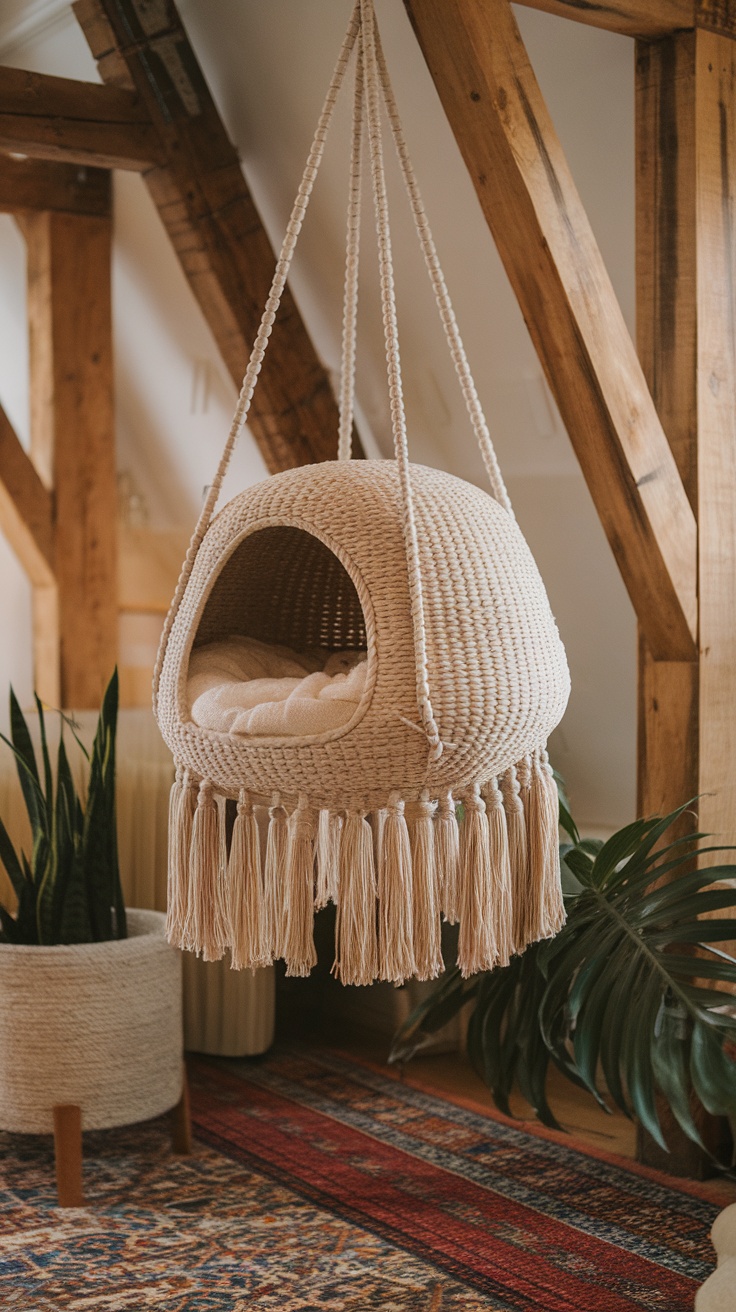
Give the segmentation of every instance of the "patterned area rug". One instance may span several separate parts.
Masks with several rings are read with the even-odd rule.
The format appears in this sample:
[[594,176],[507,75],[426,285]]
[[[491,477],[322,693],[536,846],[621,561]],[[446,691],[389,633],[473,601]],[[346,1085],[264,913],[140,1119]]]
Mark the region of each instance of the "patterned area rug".
[[29,1312],[248,1312],[252,1308],[299,1312],[498,1312],[691,1312],[695,1290],[713,1267],[708,1231],[718,1208],[693,1189],[682,1190],[416,1090],[331,1053],[282,1049],[261,1062],[194,1061],[190,1067],[196,1149],[191,1159],[171,1156],[166,1121],[85,1136],[85,1209],[64,1212],[55,1207],[51,1142],[40,1137],[0,1135],[0,1308]]

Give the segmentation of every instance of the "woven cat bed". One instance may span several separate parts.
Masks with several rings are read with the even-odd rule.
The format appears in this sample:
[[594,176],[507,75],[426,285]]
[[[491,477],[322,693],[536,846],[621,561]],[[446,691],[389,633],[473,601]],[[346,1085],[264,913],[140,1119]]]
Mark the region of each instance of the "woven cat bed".
[[[565,917],[560,893],[556,790],[546,754],[546,740],[564,712],[570,688],[565,655],[538,570],[513,515],[459,336],[401,133],[369,0],[358,0],[313,145],[223,458],[202,512],[166,624],[155,679],[155,711],[178,768],[171,809],[169,930],[172,941],[213,958],[232,948],[234,965],[253,966],[284,955],[290,973],[306,974],[314,963],[312,911],[331,897],[338,906],[335,973],[346,983],[433,977],[441,970],[440,915],[460,923],[459,961],[464,974],[491,967],[538,938],[556,932]],[[345,67],[356,41],[358,52],[349,216],[339,460],[279,474],[235,497],[214,519],[213,512],[235,439],[245,419]],[[447,474],[410,464],[402,397],[378,105],[383,93],[430,275],[473,426],[486,464],[494,496]],[[367,651],[366,688],[348,724],[312,737],[262,738],[214,732],[194,724],[186,692],[191,651],[239,635],[299,651]],[[350,461],[357,292],[357,245],[364,87],[370,141],[396,461]],[[259,851],[254,805],[271,808],[266,854]],[[223,802],[238,802],[229,856]]]

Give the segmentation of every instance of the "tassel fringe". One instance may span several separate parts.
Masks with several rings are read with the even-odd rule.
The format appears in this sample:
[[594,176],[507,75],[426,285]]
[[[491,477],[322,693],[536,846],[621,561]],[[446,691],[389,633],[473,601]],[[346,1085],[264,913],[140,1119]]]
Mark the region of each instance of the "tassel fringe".
[[488,819],[489,841],[489,853],[492,887],[493,931],[497,952],[497,965],[508,965],[513,951],[512,900],[511,875],[507,826],[502,793],[497,780],[493,779],[483,790]]
[[223,877],[220,826],[220,814],[212,785],[204,779],[199,788],[197,806],[193,817],[189,858],[189,880],[186,923],[183,937],[190,949],[207,961],[219,960],[224,954],[227,943],[227,933],[225,907],[225,885]]
[[380,832],[378,872],[379,924],[379,978],[398,985],[416,974],[417,969],[413,949],[413,927],[414,921],[412,875],[412,857],[409,834],[404,813],[404,804],[397,794],[392,794]]
[[169,803],[168,840],[167,914],[166,921],[166,936],[169,942],[180,948],[186,912],[186,893],[188,880],[180,840],[181,831],[180,822],[182,801],[184,790],[184,772],[182,767],[177,767],[174,782],[171,789]]
[[314,813],[309,807],[306,798],[300,797],[298,806],[289,820],[286,871],[286,920],[283,953],[287,968],[287,976],[307,976],[317,961],[313,935],[314,901],[314,868],[316,827]]
[[269,963],[265,937],[265,918],[258,824],[248,794],[241,790],[231,841],[227,885],[228,934],[231,949],[231,965],[233,969],[255,968]]
[[372,829],[362,813],[349,812],[346,816],[342,830],[340,850],[340,896],[337,910],[336,929],[336,956],[332,971],[343,984],[367,985],[373,982],[378,972],[378,953],[376,919],[376,884]]
[[441,927],[439,897],[437,882],[433,820],[433,806],[426,793],[417,804],[411,830],[411,856],[413,872],[414,954],[416,965],[416,977],[420,980],[430,980],[436,978],[444,969],[441,948]]
[[458,948],[458,964],[464,978],[483,970],[492,970],[498,955],[493,929],[492,884],[488,819],[485,804],[477,785],[464,797],[465,817],[461,832],[460,869],[460,926]]
[[315,901],[315,911],[324,908],[330,901],[337,905],[339,885],[339,860],[341,825],[341,815],[322,809],[319,814],[317,837],[317,877]]
[[512,918],[511,931],[512,951],[521,953],[533,938],[529,908],[528,871],[525,813],[516,769],[512,766],[500,779],[506,819],[511,885]]
[[441,909],[446,921],[454,926],[458,921],[458,885],[460,846],[459,833],[455,805],[451,794],[448,792],[440,797],[435,822],[436,867],[438,876]]
[[280,803],[280,796],[274,793],[273,803],[269,811],[269,818],[264,869],[264,935],[267,954],[271,960],[283,957],[287,910],[285,874],[288,842],[287,813]]
[[385,808],[371,813],[316,811],[302,795],[290,818],[277,793],[272,796],[263,864],[258,824],[250,795],[241,790],[228,858],[225,848],[224,814],[209,780],[200,781],[179,766],[170,794],[167,933],[170,943],[216,961],[231,947],[233,969],[255,968],[283,956],[289,975],[307,975],[316,963],[313,929],[314,911],[334,902],[337,907],[334,973],[344,984],[367,985],[377,978],[397,985],[412,977],[429,981],[442,972],[441,919],[459,925],[458,964],[464,977],[502,965],[532,942],[555,935],[566,920],[560,882],[557,791],[546,750],[536,750],[496,778],[461,792],[464,816],[459,826],[455,800],[448,790],[435,802],[426,791],[407,811],[399,792],[392,793]]

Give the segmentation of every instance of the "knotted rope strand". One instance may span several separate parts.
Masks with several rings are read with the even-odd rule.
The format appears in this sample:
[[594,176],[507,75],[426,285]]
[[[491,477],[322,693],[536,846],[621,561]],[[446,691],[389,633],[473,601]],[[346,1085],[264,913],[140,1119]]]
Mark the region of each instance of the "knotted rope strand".
[[449,348],[475,435],[479,446],[494,498],[513,516],[513,511],[472,375],[440,264],[407,146],[377,27],[374,34],[376,58],[387,113],[418,236]]
[[183,564],[172,603],[165,621],[154,670],[153,687],[155,712],[163,659],[170,634],[202,540],[209,525],[238,436],[245,423],[270,335],[286,282],[296,244],[323,155],[326,138],[337,98],[360,27],[360,0],[356,0],[351,19],[328,89],[284,238],[269,294],[246,370],[241,390],[223,453],[213,482],[209,488]]
[[402,505],[402,523],[406,554],[415,651],[417,703],[422,726],[430,746],[431,758],[436,761],[441,757],[443,749],[430,698],[423,596],[416,525],[414,515],[399,349],[388,206],[383,161],[379,104],[379,81],[376,58],[374,17],[372,0],[361,0],[362,36],[369,140],[378,243],[380,276],[391,418]]
[[362,35],[358,35],[357,46],[347,228],[340,387],[338,460],[351,459],[354,413],[358,291],[360,224],[362,201],[362,145],[364,118],[364,87]]

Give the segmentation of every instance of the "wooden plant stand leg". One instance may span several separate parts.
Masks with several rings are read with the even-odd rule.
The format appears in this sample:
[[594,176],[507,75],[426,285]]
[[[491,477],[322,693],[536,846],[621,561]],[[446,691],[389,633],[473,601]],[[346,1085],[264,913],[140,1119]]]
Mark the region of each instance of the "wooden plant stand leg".
[[77,1105],[55,1105],[53,1110],[56,1175],[58,1203],[60,1207],[84,1207],[82,1184],[82,1143],[81,1108]]
[[170,1113],[171,1125],[172,1146],[174,1153],[184,1155],[190,1154],[192,1150],[192,1139],[189,1090],[186,1071],[183,1078],[182,1094],[179,1101]]

